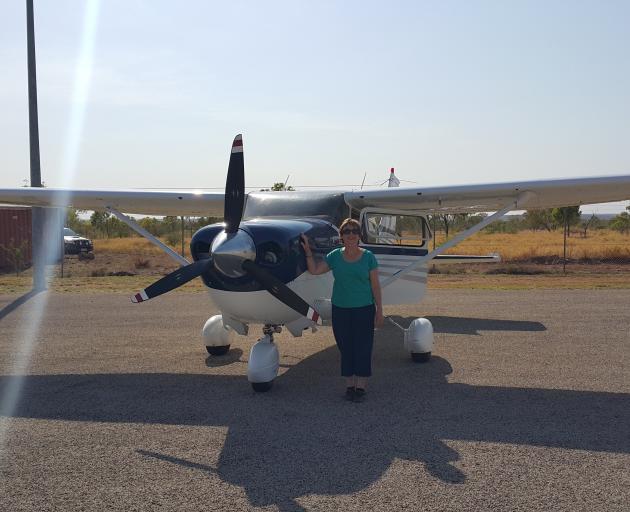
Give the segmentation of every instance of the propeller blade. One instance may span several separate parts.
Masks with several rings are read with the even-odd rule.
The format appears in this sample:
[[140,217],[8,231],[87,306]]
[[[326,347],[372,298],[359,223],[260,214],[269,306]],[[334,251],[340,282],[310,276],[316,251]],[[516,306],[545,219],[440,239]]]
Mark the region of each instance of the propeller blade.
[[224,212],[225,230],[228,234],[236,232],[240,223],[242,217],[245,195],[244,172],[244,165],[242,135],[238,134],[234,139],[231,151],[225,190]]
[[286,305],[314,322],[321,325],[322,323],[319,313],[315,310],[297,294],[294,292],[281,281],[266,270],[255,263],[251,260],[245,260],[242,265],[243,269],[251,275],[257,280],[275,297]]
[[157,281],[145,289],[131,297],[131,301],[134,303],[142,302],[158,296],[170,291],[188,282],[206,272],[212,265],[212,259],[202,259],[178,269]]

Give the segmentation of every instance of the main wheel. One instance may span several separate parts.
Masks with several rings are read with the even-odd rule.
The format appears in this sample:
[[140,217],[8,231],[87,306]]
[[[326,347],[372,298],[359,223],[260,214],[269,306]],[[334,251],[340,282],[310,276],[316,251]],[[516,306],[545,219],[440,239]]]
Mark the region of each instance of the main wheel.
[[223,346],[206,346],[206,349],[209,354],[215,356],[219,356],[227,354],[230,348],[230,345],[225,345]]
[[412,352],[411,351],[411,356],[413,361],[417,363],[428,363],[431,357],[431,352],[420,353]]
[[274,381],[268,381],[270,382],[255,383],[251,383],[252,385],[253,390],[257,392],[266,392],[270,390],[272,386],[273,382]]

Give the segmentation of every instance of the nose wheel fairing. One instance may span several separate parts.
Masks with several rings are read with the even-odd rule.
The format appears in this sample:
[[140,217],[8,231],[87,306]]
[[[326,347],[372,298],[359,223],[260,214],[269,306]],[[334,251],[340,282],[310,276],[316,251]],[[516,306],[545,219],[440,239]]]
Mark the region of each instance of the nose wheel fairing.
[[273,339],[273,334],[281,332],[281,327],[266,325],[263,329],[264,334],[252,347],[250,351],[247,372],[248,379],[255,391],[262,392],[269,390],[278,373],[279,367],[279,353],[276,345]]

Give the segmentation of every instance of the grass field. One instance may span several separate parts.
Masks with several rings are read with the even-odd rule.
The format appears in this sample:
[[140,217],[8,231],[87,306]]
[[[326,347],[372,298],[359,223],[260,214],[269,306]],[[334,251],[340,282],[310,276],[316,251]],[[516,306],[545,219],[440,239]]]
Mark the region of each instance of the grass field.
[[[537,232],[523,231],[517,234],[489,233],[481,232],[448,252],[452,254],[480,254],[499,253],[502,258],[502,264],[450,265],[434,267],[429,280],[429,288],[508,289],[579,288],[630,288],[630,236],[607,230],[589,232],[586,239],[575,233],[568,239],[567,254],[570,261],[564,274],[560,263],[563,251],[562,232]],[[178,265],[159,249],[144,238],[127,238],[95,240],[95,259],[83,261],[68,256],[64,261],[64,278],[60,277],[60,267],[55,267],[51,289],[61,292],[100,292],[131,293],[142,289],[164,275],[176,269]],[[10,274],[0,275],[0,293],[21,293],[31,288],[30,270],[17,276]],[[205,289],[198,279],[178,289],[178,293],[198,293]],[[438,233],[437,244],[443,243],[443,234]],[[188,240],[185,245],[185,255],[189,260]],[[181,245],[172,248],[180,253]]]
[[[130,237],[126,238],[121,238],[99,239],[94,240],[94,251],[101,253],[128,254],[132,254],[140,256],[153,256],[163,254],[162,250],[144,238],[136,237]],[[185,257],[190,259],[190,237],[184,242]],[[181,243],[177,246],[168,245],[177,252],[181,254]],[[166,244],[164,240],[161,241]]]
[[[514,234],[502,233],[487,233],[482,231],[447,252],[451,254],[474,254],[497,253],[501,255],[503,261],[510,262],[533,262],[543,259],[560,258],[563,254],[563,237],[561,231],[550,232],[544,231],[523,231]],[[626,235],[610,230],[595,230],[588,233],[585,238],[574,232],[567,239],[567,258],[572,260],[585,261],[593,260],[600,261],[618,260],[620,264],[624,262],[630,263],[630,235]],[[444,234],[439,232],[436,240],[437,246],[444,241]]]
[[[449,254],[478,254],[499,253],[505,262],[534,262],[542,258],[560,258],[563,254],[563,237],[561,231],[523,231],[514,234],[504,233],[487,233],[482,231],[448,251]],[[630,263],[630,235],[626,235],[610,230],[595,230],[589,231],[586,238],[574,232],[567,240],[567,257],[572,260],[591,260],[604,261],[617,260]],[[139,256],[153,256],[161,254],[161,250],[146,240],[135,238],[123,238],[95,240],[95,252],[133,254]],[[435,242],[438,246],[445,241],[444,233],[438,231]],[[187,239],[184,244],[185,256],[190,257],[189,247],[190,239]],[[176,252],[181,252],[181,245],[172,247]]]

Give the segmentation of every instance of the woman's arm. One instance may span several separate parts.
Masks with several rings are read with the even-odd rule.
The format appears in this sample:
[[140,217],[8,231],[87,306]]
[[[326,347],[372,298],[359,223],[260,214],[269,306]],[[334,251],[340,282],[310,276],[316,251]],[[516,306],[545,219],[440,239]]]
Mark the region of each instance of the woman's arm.
[[376,310],[375,317],[375,327],[382,327],[384,322],[382,306],[382,297],[380,284],[378,272],[378,269],[374,269],[370,271],[370,280],[372,291],[373,296],[375,301]]
[[329,271],[330,269],[326,261],[324,260],[317,262],[315,262],[307,237],[303,234],[301,235],[302,241],[302,245],[304,249],[306,257],[306,261],[308,270],[311,274],[316,275],[323,274]]

